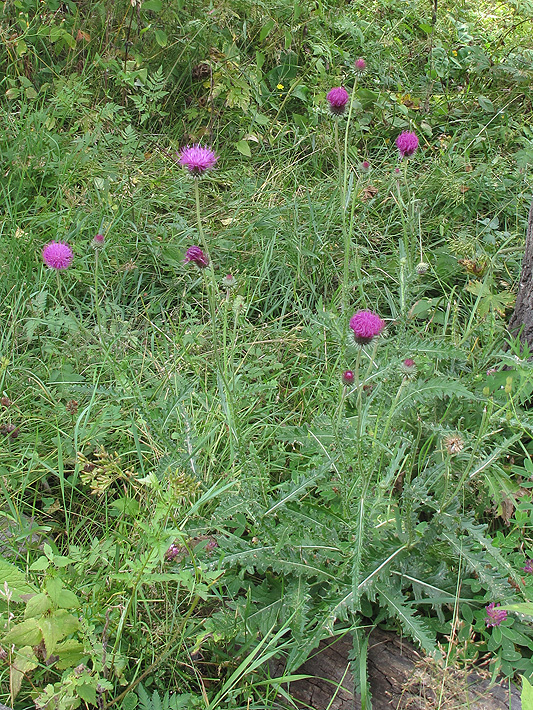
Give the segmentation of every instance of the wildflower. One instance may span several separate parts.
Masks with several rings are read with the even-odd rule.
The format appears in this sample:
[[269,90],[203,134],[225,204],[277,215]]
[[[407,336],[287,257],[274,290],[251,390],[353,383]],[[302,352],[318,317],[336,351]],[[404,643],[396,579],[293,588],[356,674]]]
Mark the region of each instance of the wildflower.
[[354,314],[350,320],[349,327],[353,330],[355,342],[361,345],[370,343],[374,337],[380,334],[385,326],[384,321],[377,315],[365,309]]
[[355,61],[354,66],[356,70],[357,71],[361,73],[365,71],[366,67],[366,62],[363,58],[359,58]]
[[330,111],[334,115],[344,115],[349,98],[348,92],[342,87],[335,87],[330,90],[327,95],[326,98],[329,104]]
[[94,246],[99,246],[103,245],[105,238],[103,234],[99,233],[94,236],[93,241]]
[[222,280],[223,285],[227,288],[230,288],[236,285],[236,278],[230,273],[225,276]]
[[522,568],[524,572],[531,573],[533,574],[533,559],[527,559],[526,562],[525,566]]
[[370,163],[366,160],[361,163],[360,168],[362,172],[368,172],[370,168]]
[[179,164],[187,168],[190,174],[195,177],[201,176],[208,170],[214,167],[219,158],[210,148],[202,146],[198,143],[193,145],[182,148],[179,155]]
[[282,90],[284,89],[284,85],[280,83],[278,83],[276,88],[281,91]]
[[353,372],[348,370],[343,373],[342,378],[344,384],[350,384],[353,382],[354,378],[354,374]]
[[419,262],[416,267],[416,272],[418,275],[422,275],[426,274],[429,269],[429,265],[425,262]]
[[411,375],[415,374],[417,369],[416,364],[414,360],[410,358],[406,358],[402,363],[401,368],[402,372],[406,375]]
[[42,256],[45,263],[49,268],[56,270],[65,270],[70,266],[74,255],[72,250],[67,243],[52,241],[43,248]]
[[401,172],[399,168],[397,166],[395,169],[395,173],[398,174]]
[[459,453],[463,450],[464,446],[464,441],[458,433],[454,435],[450,435],[445,437],[443,441],[445,447],[450,455],[454,455]]
[[396,141],[396,145],[401,156],[401,158],[408,157],[414,154],[418,147],[419,143],[418,139],[415,133],[406,131],[404,131],[397,137]]
[[203,252],[201,248],[197,246],[192,246],[187,249],[184,261],[184,263],[192,262],[199,268],[204,268],[208,267],[209,263],[209,259],[207,255]]
[[487,627],[492,626],[499,626],[507,617],[507,611],[500,608],[499,604],[495,605],[492,601],[488,606],[485,607],[487,616],[485,620]]
[[19,429],[14,425],[10,423],[7,423],[0,426],[0,434],[5,436],[9,436],[10,439],[16,439],[19,434]]
[[498,372],[496,368],[490,368],[486,371],[486,375],[490,377],[491,376],[495,375]]
[[170,545],[170,546],[165,553],[165,558],[167,561],[171,561],[175,559],[179,555],[183,552],[183,548],[174,543]]

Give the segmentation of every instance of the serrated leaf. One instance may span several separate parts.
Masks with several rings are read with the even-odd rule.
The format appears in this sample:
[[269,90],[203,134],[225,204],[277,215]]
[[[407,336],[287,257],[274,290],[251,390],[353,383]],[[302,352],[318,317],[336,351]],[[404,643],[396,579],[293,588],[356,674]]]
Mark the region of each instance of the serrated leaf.
[[30,598],[27,603],[24,614],[24,618],[27,619],[39,617],[46,613],[51,607],[51,601],[48,595],[44,593],[39,593]]
[[76,595],[71,591],[66,589],[62,589],[59,593],[57,600],[57,606],[61,609],[74,609],[79,607],[80,603]]
[[42,632],[46,653],[48,658],[54,652],[57,642],[66,634],[63,634],[61,628],[56,619],[52,616],[46,616],[40,618],[38,622]]
[[91,705],[96,705],[96,688],[95,684],[89,682],[87,683],[82,683],[77,685],[76,688],[78,695],[84,700]]
[[46,556],[42,555],[36,561],[31,564],[29,569],[32,571],[43,571],[48,568],[50,564],[50,560]]
[[43,637],[41,630],[36,619],[28,619],[12,627],[3,638],[3,643],[8,644],[14,644],[18,646],[34,646],[39,644]]
[[31,647],[32,646],[24,646],[15,653],[10,670],[10,686],[13,700],[18,695],[25,673],[34,669],[38,666],[38,661]]
[[405,603],[405,599],[400,590],[387,587],[381,584],[377,584],[376,588],[379,594],[386,604],[391,614],[400,621],[403,629],[410,637],[417,641],[424,650],[430,655],[436,654],[436,643],[424,621],[413,614],[412,608]]
[[46,590],[52,601],[56,606],[59,606],[59,596],[62,590],[64,585],[63,581],[59,577],[48,579],[45,586]]
[[1,593],[5,591],[5,584],[12,594],[11,601],[16,602],[22,601],[21,595],[26,594],[35,593],[36,591],[34,587],[26,582],[25,574],[17,567],[0,556],[0,599],[5,599]]
[[69,639],[56,644],[55,653],[59,658],[55,666],[60,670],[63,670],[67,668],[77,666],[87,654],[82,643],[74,639]]

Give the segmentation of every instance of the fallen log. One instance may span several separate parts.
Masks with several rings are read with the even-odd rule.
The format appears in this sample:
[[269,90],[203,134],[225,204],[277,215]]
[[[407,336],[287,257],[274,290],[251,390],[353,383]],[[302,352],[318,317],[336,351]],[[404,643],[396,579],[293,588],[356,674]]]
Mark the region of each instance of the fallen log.
[[[372,710],[428,710],[436,708],[443,710],[457,710],[465,708],[472,710],[520,710],[520,691],[504,682],[491,686],[489,679],[483,672],[468,672],[444,667],[420,654],[411,643],[401,639],[393,633],[377,629],[371,634],[368,650],[368,674],[372,697]],[[322,642],[313,656],[297,671],[311,677],[291,683],[288,690],[301,708],[311,708],[315,710],[357,710],[361,708],[359,698],[354,695],[353,679],[350,673],[349,656],[352,649],[351,637],[346,636]]]

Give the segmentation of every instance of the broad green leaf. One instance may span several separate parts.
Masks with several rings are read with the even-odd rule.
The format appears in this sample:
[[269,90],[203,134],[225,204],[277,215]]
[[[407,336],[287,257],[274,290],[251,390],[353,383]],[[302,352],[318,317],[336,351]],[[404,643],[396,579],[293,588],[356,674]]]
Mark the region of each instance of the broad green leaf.
[[55,617],[52,615],[40,618],[38,623],[42,632],[46,653],[48,658],[55,651],[55,647],[59,640],[65,636],[60,625]]
[[25,673],[34,669],[38,666],[38,661],[31,647],[32,646],[24,646],[15,653],[10,670],[10,683],[13,700],[18,695],[22,682]]
[[145,10],[149,10],[154,12],[158,12],[161,11],[162,7],[162,0],[146,0],[142,5],[142,9]]
[[16,602],[22,602],[21,595],[26,594],[35,593],[35,589],[31,585],[27,583],[24,573],[17,567],[0,556],[0,599],[5,599],[3,592],[5,592],[6,584],[8,590],[12,593],[11,601]]
[[80,603],[76,595],[71,591],[66,589],[62,589],[59,594],[57,604],[61,609],[74,609],[79,607]]
[[533,687],[525,677],[521,675],[522,681],[521,704],[522,710],[533,710]]
[[250,147],[247,141],[245,140],[240,140],[235,144],[238,151],[242,154],[247,157],[251,157],[251,152]]
[[77,666],[87,654],[82,643],[74,639],[68,639],[55,645],[55,653],[59,658],[55,666],[60,670],[63,670],[67,668]]
[[77,616],[69,613],[63,609],[59,609],[50,615],[50,619],[61,629],[61,639],[75,632],[79,626],[79,620]]
[[155,30],[155,37],[157,44],[161,47],[165,47],[168,43],[168,39],[167,34],[162,30],[159,29]]
[[47,580],[46,585],[46,590],[50,597],[53,603],[57,606],[59,606],[59,597],[62,590],[64,586],[63,582],[60,578],[57,577]]
[[32,571],[43,571],[47,569],[50,564],[50,560],[46,556],[42,555],[28,568]]
[[85,683],[77,685],[76,688],[78,695],[84,700],[91,705],[96,705],[96,677],[93,683]]
[[12,627],[3,638],[3,644],[14,644],[18,646],[34,646],[39,644],[42,640],[43,636],[36,619],[28,619]]
[[261,42],[266,38],[273,28],[275,24],[274,20],[269,20],[263,27],[261,30],[259,37],[259,41]]
[[39,593],[30,598],[26,606],[24,614],[24,618],[27,619],[39,617],[46,613],[51,607],[51,601],[49,596],[45,593]]

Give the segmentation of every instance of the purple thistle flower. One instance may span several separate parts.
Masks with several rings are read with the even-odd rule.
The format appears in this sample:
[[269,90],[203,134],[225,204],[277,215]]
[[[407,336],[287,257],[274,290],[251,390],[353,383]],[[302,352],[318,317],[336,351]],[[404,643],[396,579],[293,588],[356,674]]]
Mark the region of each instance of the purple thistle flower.
[[361,163],[361,170],[364,172],[368,172],[370,168],[370,164],[369,161],[365,160]]
[[353,372],[348,370],[343,373],[342,378],[343,382],[346,384],[350,384],[353,382],[354,378],[354,374]]
[[340,115],[344,114],[349,98],[348,92],[342,87],[335,87],[330,90],[327,95],[326,98],[329,104],[330,111],[334,115]]
[[184,261],[184,263],[192,262],[199,268],[204,268],[208,267],[209,263],[209,259],[207,255],[203,252],[201,248],[197,246],[192,246],[187,249]]
[[531,559],[527,559],[526,562],[525,566],[522,568],[524,572],[531,573],[533,574],[533,560]]
[[95,244],[103,244],[105,239],[104,235],[100,233],[99,233],[95,235],[93,240]]
[[406,131],[404,131],[397,137],[396,141],[396,145],[399,152],[402,158],[412,156],[417,149],[419,144],[418,138],[415,133]]
[[499,626],[507,617],[507,611],[500,608],[499,604],[495,605],[492,601],[488,606],[485,607],[487,616],[485,620],[487,627],[492,626]]
[[202,146],[198,143],[193,145],[182,148],[179,154],[179,164],[187,168],[190,174],[196,177],[203,175],[208,170],[214,167],[219,158],[210,148]]
[[384,321],[377,315],[365,309],[354,314],[350,320],[349,327],[353,330],[355,342],[361,345],[367,344],[371,342],[373,338],[380,334],[385,326]]
[[366,68],[366,61],[362,58],[358,58],[355,62],[354,64],[355,68],[358,72],[363,72]]
[[50,268],[56,270],[65,270],[70,266],[74,255],[72,250],[67,243],[52,241],[43,248],[42,255],[45,264]]

